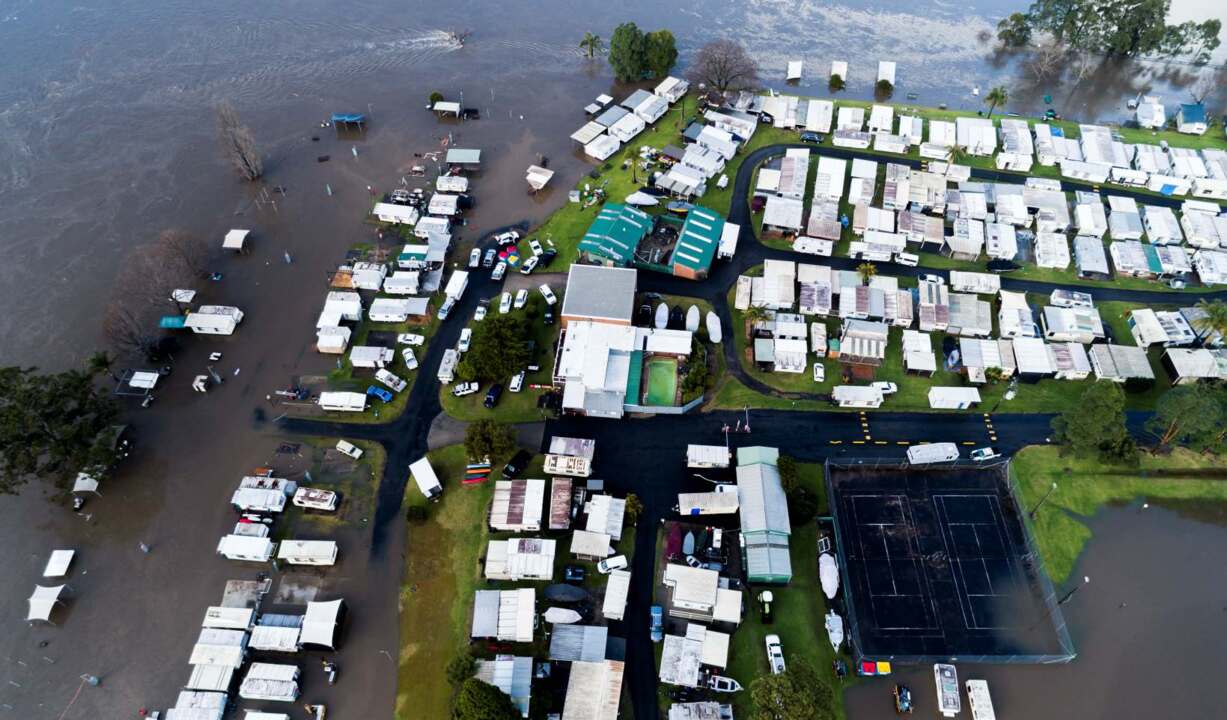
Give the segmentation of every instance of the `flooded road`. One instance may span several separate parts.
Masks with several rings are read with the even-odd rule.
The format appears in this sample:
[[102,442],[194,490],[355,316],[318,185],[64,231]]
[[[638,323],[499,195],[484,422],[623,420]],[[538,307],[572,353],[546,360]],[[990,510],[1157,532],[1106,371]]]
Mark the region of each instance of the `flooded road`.
[[[1001,665],[957,665],[960,681],[980,677],[989,683],[998,718],[1111,718],[1123,720],[1166,717],[1221,717],[1220,693],[1221,639],[1227,631],[1227,576],[1215,569],[1221,566],[1221,549],[1227,546],[1227,524],[1222,507],[1204,508],[1200,513],[1183,513],[1151,504],[1147,510],[1138,504],[1104,510],[1088,523],[1094,535],[1065,587],[1058,590],[1062,595],[1085,577],[1091,578],[1062,607],[1079,656],[1070,664],[1053,666]],[[845,693],[849,719],[870,720],[896,718],[890,693],[895,681],[911,687],[919,717],[936,717],[936,699],[931,667],[905,669],[891,678],[867,679]],[[964,693],[964,717],[968,714]]]

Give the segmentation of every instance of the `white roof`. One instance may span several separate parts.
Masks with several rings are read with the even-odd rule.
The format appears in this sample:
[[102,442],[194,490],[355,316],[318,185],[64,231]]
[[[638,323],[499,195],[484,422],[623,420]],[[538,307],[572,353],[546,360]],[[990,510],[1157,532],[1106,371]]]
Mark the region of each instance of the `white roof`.
[[223,241],[223,249],[230,249],[241,250],[250,231],[246,229],[231,229],[226,234]]
[[43,577],[61,577],[66,575],[76,551],[69,549],[63,549],[61,550],[53,550],[43,572]]
[[631,574],[628,570],[614,570],[609,576],[603,601],[602,614],[606,619],[622,619],[627,601],[630,586]]
[[879,61],[878,66],[878,81],[885,80],[893,85],[896,77],[896,63],[892,61]]
[[847,79],[848,63],[845,61],[833,61],[831,65],[831,75],[837,75],[845,80]]
[[590,532],[608,534],[612,540],[618,541],[621,537],[626,503],[625,498],[616,498],[609,495],[600,494],[593,497],[586,505],[587,523],[586,530]]
[[618,720],[624,668],[623,661],[604,660],[599,662],[579,661],[572,662],[561,720]]
[[488,541],[484,573],[488,579],[528,580],[550,580],[553,576],[554,561],[556,556],[556,540],[535,538],[512,538],[504,540],[492,540]]
[[202,622],[202,627],[211,628],[219,628],[243,630],[251,626],[255,612],[253,608],[239,607],[212,606],[207,609]]
[[49,587],[36,585],[35,590],[28,600],[29,608],[27,620],[32,621],[37,620],[48,621],[52,611],[66,585],[54,586]]
[[334,635],[337,625],[340,612],[343,605],[343,600],[338,599],[333,601],[317,602],[313,601],[308,603],[303,623],[300,642],[305,645],[309,644],[330,648],[334,648]]
[[460,102],[448,101],[438,101],[434,103],[433,110],[436,112],[445,112],[459,114],[461,110]]
[[250,642],[250,647],[255,650],[263,650],[281,652],[297,652],[299,648],[299,643],[301,628],[297,626],[256,625],[252,630]]
[[330,540],[304,540],[288,539],[282,541],[278,548],[277,559],[292,560],[296,559],[321,560],[328,560],[330,564],[335,561],[337,550],[337,542]]
[[254,710],[245,710],[246,714],[242,720],[290,720],[290,715],[283,713],[258,711]]
[[728,447],[716,445],[704,445],[688,444],[687,449],[687,464],[693,466],[697,464],[703,466],[728,467],[731,453]]
[[605,558],[610,554],[610,536],[606,534],[580,530],[574,530],[570,548],[571,554],[580,556]]
[[802,200],[784,197],[770,196],[767,200],[762,223],[766,225],[796,230],[800,230],[803,225],[804,204]]
[[509,531],[533,530],[540,529],[546,488],[544,479],[519,479],[510,481],[502,480],[496,482],[489,518],[489,523],[492,528]]
[[929,388],[928,399],[931,408],[942,408],[949,407],[949,402],[972,403],[979,403],[981,399],[979,389],[972,387],[938,386]]
[[703,568],[694,568],[690,566],[670,563],[666,567],[664,574],[664,584],[673,587],[673,604],[687,606],[700,605],[715,609],[719,577],[716,571]]
[[832,396],[837,402],[841,401],[860,402],[875,402],[880,404],[883,398],[881,389],[873,386],[862,386],[840,385],[832,389]]
[[1017,337],[1013,339],[1013,347],[1015,354],[1017,368],[1020,374],[1052,375],[1055,371],[1047,347],[1043,340],[1038,338]]
[[190,677],[184,687],[188,689],[225,692],[229,690],[235,671],[234,667],[202,665],[191,666]]
[[246,652],[247,642],[247,633],[243,630],[212,628],[202,628],[196,644],[193,649],[188,661],[192,665],[215,665],[239,668],[242,664]]
[[787,65],[787,70],[786,75],[787,79],[798,79],[802,76],[803,61],[789,61]]
[[420,212],[416,207],[391,203],[378,202],[374,206],[371,213],[379,217],[391,217],[404,224],[415,224],[420,216]]
[[700,667],[702,659],[702,641],[691,638],[666,634],[664,638],[659,675],[661,682],[688,687],[697,687],[699,680]]

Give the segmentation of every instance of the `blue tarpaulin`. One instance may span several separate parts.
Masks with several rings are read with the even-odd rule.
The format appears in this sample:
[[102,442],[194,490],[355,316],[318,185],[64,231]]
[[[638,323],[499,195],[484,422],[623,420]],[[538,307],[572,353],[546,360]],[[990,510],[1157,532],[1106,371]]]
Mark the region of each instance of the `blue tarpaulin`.
[[159,322],[159,327],[163,329],[181,329],[185,327],[186,317],[177,315],[175,316],[163,316]]
[[364,124],[366,119],[364,114],[356,114],[334,113],[332,115],[332,124]]

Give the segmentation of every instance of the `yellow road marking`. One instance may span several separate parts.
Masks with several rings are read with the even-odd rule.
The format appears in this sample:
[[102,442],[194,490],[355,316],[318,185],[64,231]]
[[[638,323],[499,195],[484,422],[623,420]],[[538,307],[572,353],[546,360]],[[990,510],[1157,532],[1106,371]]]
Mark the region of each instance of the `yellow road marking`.
[[842,444],[843,440],[828,440],[829,444],[837,445],[838,444]]
[[960,444],[965,445],[974,445],[977,444],[973,441],[964,441]]
[[897,446],[898,445],[905,446],[910,445],[910,441],[896,441]]
[[856,444],[861,445],[865,444],[865,441],[861,440],[854,440],[853,439],[852,444]]
[[888,444],[887,441],[877,440],[879,441],[874,441],[875,446],[876,445],[884,445]]

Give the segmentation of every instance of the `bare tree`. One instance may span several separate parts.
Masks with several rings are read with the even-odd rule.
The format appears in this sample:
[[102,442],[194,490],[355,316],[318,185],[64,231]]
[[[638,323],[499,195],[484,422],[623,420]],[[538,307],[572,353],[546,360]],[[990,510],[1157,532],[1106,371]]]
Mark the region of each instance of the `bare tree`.
[[117,294],[109,301],[103,319],[103,332],[108,342],[118,353],[148,358],[155,356],[161,336],[161,331],[151,313],[143,312],[145,308],[140,302],[128,297]]
[[163,232],[156,243],[138,247],[130,254],[118,276],[103,318],[103,331],[113,348],[118,352],[148,358],[155,356],[162,334],[159,322],[161,316],[177,312],[172,300],[172,291],[182,288],[190,288],[199,277],[184,259],[179,246],[172,246],[163,240],[171,233]]
[[216,111],[218,138],[223,154],[244,179],[251,181],[258,179],[263,175],[263,162],[253,135],[249,129],[241,123],[236,109],[229,101],[223,101],[216,106]]
[[688,74],[693,83],[702,83],[722,94],[731,91],[754,89],[759,85],[758,66],[739,42],[729,39],[719,39],[706,44],[697,51]]
[[1047,35],[1035,44],[1024,63],[1025,70],[1036,80],[1047,80],[1060,75],[1065,67],[1065,60],[1068,54],[1068,50],[1064,44],[1051,35]]
[[162,230],[158,238],[155,250],[158,257],[182,266],[186,274],[192,277],[203,277],[208,270],[209,250],[205,242],[199,237],[181,229],[172,229]]

